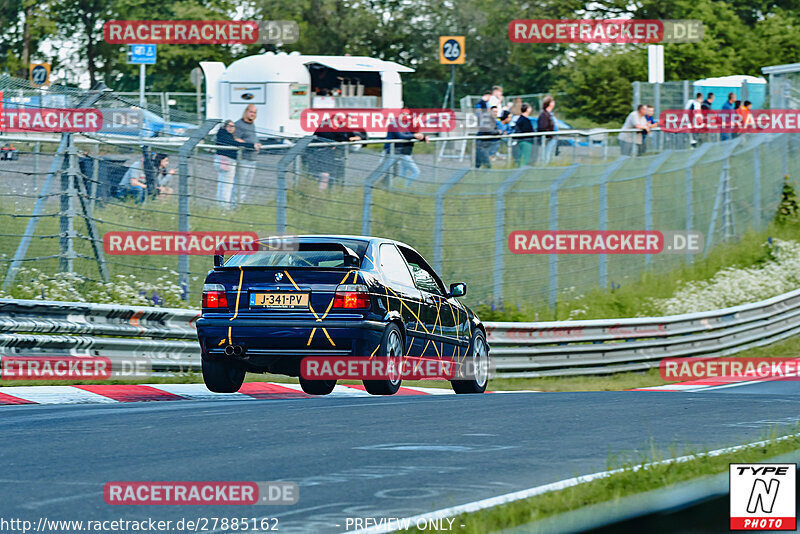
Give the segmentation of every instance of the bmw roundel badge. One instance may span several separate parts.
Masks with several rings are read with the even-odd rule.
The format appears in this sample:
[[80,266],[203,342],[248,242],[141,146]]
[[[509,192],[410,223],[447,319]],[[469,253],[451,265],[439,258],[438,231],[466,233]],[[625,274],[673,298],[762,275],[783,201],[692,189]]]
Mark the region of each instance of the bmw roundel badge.
[[281,281],[283,277],[283,273],[279,272],[278,271],[275,275],[275,281],[279,282],[280,281]]

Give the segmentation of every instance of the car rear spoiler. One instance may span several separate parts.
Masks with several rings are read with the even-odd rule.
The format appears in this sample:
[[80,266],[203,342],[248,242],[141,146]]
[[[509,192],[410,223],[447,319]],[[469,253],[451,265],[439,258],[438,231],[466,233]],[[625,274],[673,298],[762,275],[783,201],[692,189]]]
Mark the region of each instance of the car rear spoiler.
[[[343,253],[345,259],[344,263],[346,268],[355,268],[359,267],[361,259],[356,252],[341,243],[333,242],[305,242],[304,241],[291,243],[291,248],[280,250],[280,252],[295,251],[339,251]],[[214,255],[214,267],[222,267],[224,260],[224,254]]]

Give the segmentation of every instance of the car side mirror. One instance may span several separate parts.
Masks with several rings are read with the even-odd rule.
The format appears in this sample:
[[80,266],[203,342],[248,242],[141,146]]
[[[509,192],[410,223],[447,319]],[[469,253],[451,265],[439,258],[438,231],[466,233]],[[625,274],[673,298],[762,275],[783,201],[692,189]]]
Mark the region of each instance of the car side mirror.
[[224,256],[222,255],[214,255],[214,265],[215,267],[222,266],[224,261]]
[[461,282],[459,283],[454,283],[450,285],[449,297],[458,297],[466,295],[467,288],[466,283]]

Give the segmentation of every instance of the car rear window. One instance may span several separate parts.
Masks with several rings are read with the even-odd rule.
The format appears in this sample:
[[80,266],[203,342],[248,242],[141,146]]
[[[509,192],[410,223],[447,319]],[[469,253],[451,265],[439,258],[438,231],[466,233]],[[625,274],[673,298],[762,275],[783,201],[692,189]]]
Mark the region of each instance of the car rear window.
[[280,251],[261,251],[249,253],[241,253],[233,255],[223,264],[227,267],[232,266],[292,267],[319,267],[328,268],[347,267],[344,251],[330,251],[326,250],[318,251],[294,251],[290,252]]

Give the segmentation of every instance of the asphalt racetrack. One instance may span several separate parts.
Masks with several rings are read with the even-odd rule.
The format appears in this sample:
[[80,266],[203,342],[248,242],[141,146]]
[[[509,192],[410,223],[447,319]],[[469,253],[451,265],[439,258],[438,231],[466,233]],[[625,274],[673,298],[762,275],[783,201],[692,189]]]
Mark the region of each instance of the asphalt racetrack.
[[[758,440],[776,425],[787,434],[800,417],[800,381],[778,381],[707,389],[701,392],[648,392],[544,393],[296,399],[241,402],[228,400],[77,405],[4,406],[0,411],[0,499],[4,517],[80,520],[146,519],[171,520],[222,517],[277,517],[279,532],[343,532],[354,527],[346,518],[384,518],[405,517],[607,469],[609,454],[636,460],[651,440],[664,449],[676,444],[679,451],[723,447]],[[103,488],[106,481],[294,481],[300,485],[299,503],[291,506],[114,506],[104,503]]]

